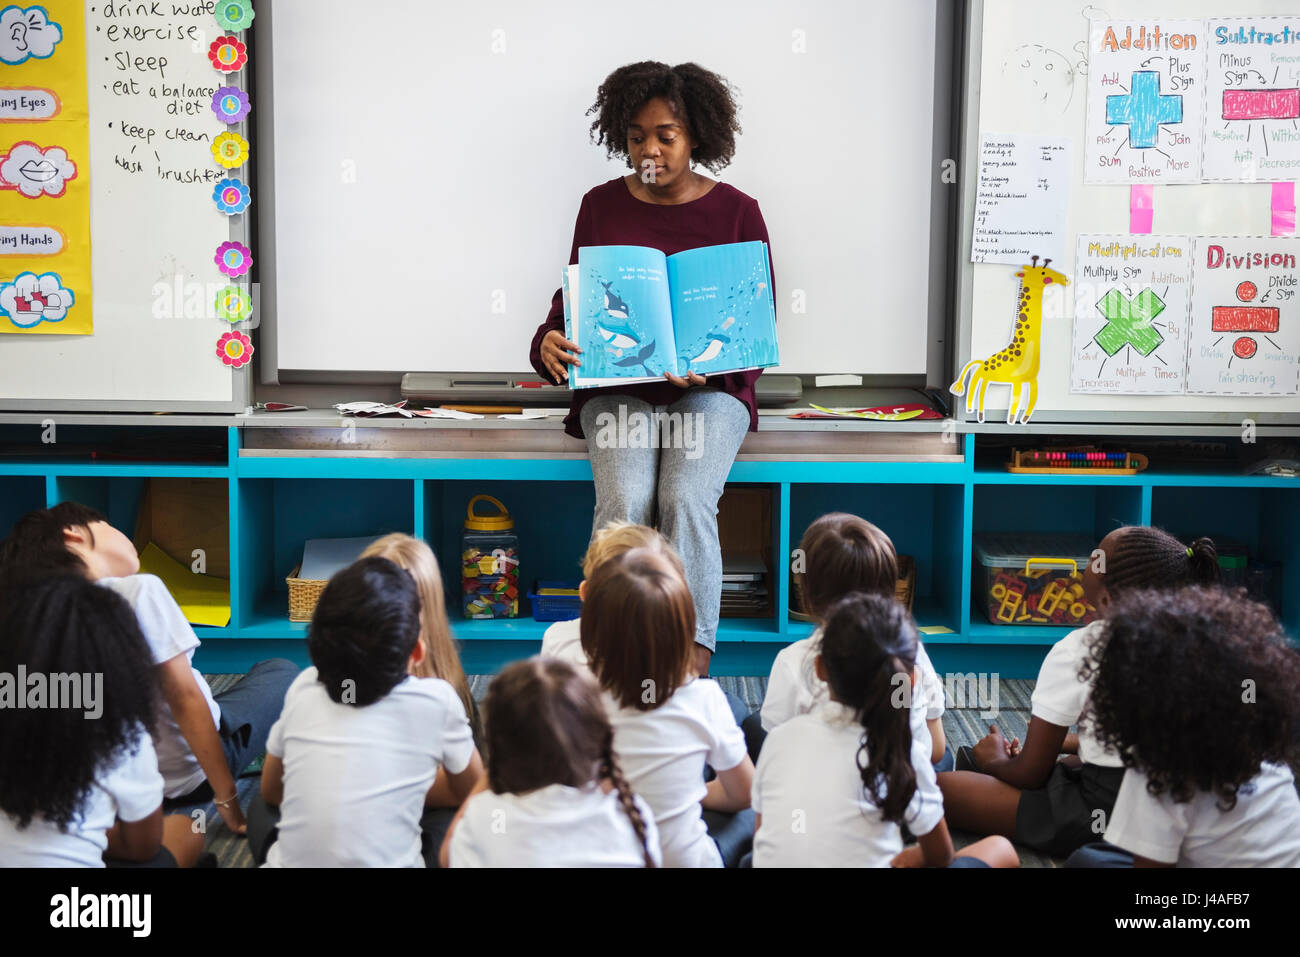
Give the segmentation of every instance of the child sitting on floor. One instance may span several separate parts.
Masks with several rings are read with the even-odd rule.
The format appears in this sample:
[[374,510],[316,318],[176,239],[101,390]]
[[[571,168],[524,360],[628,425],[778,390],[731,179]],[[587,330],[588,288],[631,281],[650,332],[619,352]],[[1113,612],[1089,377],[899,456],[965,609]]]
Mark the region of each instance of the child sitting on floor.
[[[1082,578],[1086,596],[1102,618],[1065,636],[1052,647],[1041,667],[1031,701],[1031,718],[1024,743],[1005,740],[995,726],[968,754],[974,766],[939,775],[949,821],[958,828],[984,834],[1002,834],[1022,844],[1056,856],[1065,856],[1099,836],[1100,815],[1109,815],[1125,773],[1120,757],[1098,740],[1086,715],[1091,683],[1079,675],[1088,643],[1104,630],[1111,602],[1128,591],[1216,581],[1219,573],[1214,542],[1204,537],[1188,545],[1159,528],[1127,525],[1105,535]],[[1069,734],[1069,726],[1078,722],[1078,736]]]
[[[412,576],[388,559],[369,556],[334,574],[319,598],[309,631],[308,648],[313,664],[296,679],[286,695],[283,712],[269,734],[260,794],[266,805],[280,806],[278,838],[266,853],[266,866],[422,866],[420,819],[440,765],[446,769],[448,787],[462,801],[477,783],[483,769],[464,710],[452,685],[439,678],[413,678],[408,672],[425,653],[420,639],[420,601]],[[262,803],[255,801],[249,818],[263,817]]]
[[1113,604],[1107,630],[1091,644],[1085,670],[1092,675],[1091,715],[1098,740],[1112,748],[1127,769],[1105,831],[1105,846],[1090,845],[1072,855],[1066,866],[1120,863],[1145,867],[1300,867],[1300,803],[1291,766],[1300,761],[1300,655],[1266,606],[1222,589],[1194,587],[1175,591],[1133,593]]
[[[827,607],[852,591],[895,596],[899,565],[893,543],[883,531],[860,517],[846,513],[829,513],[812,522],[801,540],[802,568],[795,568],[804,610],[819,624]],[[820,636],[820,627],[808,638],[796,641],[779,652],[773,664],[761,712],[763,729],[768,732],[798,714],[808,713],[827,697],[825,683],[814,674],[812,665]],[[929,754],[937,771],[951,768],[952,756],[947,747],[942,721],[945,705],[945,689],[922,644],[918,641],[916,659],[919,678],[911,698],[914,720],[929,733]],[[917,745],[925,743],[917,733]]]
[[492,682],[484,705],[487,716],[487,773],[454,820],[441,854],[444,867],[657,867],[661,861],[658,834],[649,807],[632,792],[613,753],[613,733],[595,680],[564,662],[537,657],[507,666]]
[[0,867],[194,866],[205,841],[186,815],[162,815],[163,784],[149,732],[156,719],[157,687],[147,648],[131,607],[119,596],[74,575],[52,575],[6,585],[0,593],[0,675],[9,681],[0,680]]
[[[814,660],[816,676],[828,686],[828,697],[808,713],[797,715],[774,729],[766,740],[754,778],[752,802],[756,817],[753,863],[754,867],[810,867],[1019,866],[1016,852],[1004,837],[987,838],[955,854],[944,819],[943,803],[927,753],[913,748],[913,723],[904,700],[915,679],[917,633],[908,613],[893,597],[860,593],[851,594],[825,609],[824,625]],[[903,850],[902,823],[918,836],[918,844]]]
[[[742,733],[718,683],[694,673],[695,610],[676,554],[638,547],[602,564],[588,582],[581,623],[581,643],[603,692],[614,734],[614,751],[630,785],[649,805],[659,832],[665,867],[714,867],[737,864],[752,833],[752,812],[748,811],[753,768]],[[747,840],[734,842],[722,835],[726,856],[714,838],[721,829],[743,832]],[[705,762],[717,771],[715,779],[705,783]],[[706,822],[705,809],[724,813]]]
[[94,509],[74,503],[62,503],[52,508],[36,510],[20,519],[0,548],[0,572],[40,575],[68,572],[82,575],[124,597],[135,612],[150,653],[162,699],[154,731],[158,768],[163,777],[165,803],[170,807],[212,801],[229,829],[245,834],[246,823],[235,786],[235,777],[263,752],[268,729],[279,714],[285,691],[299,670],[291,661],[276,659],[259,662],[235,685],[216,696],[191,662],[200,642],[165,585],[155,575],[139,574],[139,560],[131,541]]

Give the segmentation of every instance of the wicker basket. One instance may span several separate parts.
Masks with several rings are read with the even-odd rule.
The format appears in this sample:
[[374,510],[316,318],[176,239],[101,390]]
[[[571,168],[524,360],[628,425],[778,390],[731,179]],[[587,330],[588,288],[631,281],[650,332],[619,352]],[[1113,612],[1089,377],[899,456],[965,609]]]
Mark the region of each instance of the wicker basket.
[[[898,601],[905,606],[910,613],[913,608],[916,570],[914,560],[908,555],[899,555],[897,558],[900,577],[896,583],[895,594]],[[811,622],[812,618],[803,611],[803,605],[797,578],[792,583],[792,597],[790,617],[799,621]]]
[[293,622],[310,622],[319,598],[327,584],[325,580],[309,580],[296,578],[302,565],[298,565],[286,579],[289,598],[289,620]]

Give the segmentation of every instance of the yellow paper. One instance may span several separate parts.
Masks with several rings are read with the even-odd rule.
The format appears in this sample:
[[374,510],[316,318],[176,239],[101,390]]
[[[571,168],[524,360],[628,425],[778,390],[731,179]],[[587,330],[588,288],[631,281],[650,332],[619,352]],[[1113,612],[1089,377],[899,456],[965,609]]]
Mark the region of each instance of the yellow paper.
[[161,579],[191,624],[224,627],[230,622],[229,584],[227,580],[193,573],[189,568],[176,561],[151,542],[145,548],[140,557],[140,572],[155,575]]
[[[11,19],[22,14],[22,22],[5,22],[4,55],[25,56],[22,62],[0,64],[0,170],[10,155],[17,157],[8,167],[19,188],[6,176],[0,192],[0,235],[5,241],[0,241],[0,334],[92,334],[89,135],[84,0],[44,0],[39,4],[12,5],[0,12]],[[16,251],[13,245],[23,235],[40,235],[46,244],[59,240],[63,248],[51,254],[39,254],[31,247]],[[46,169],[29,179],[16,171],[30,163]],[[53,96],[58,110],[47,118],[38,118],[51,110],[31,104],[45,102]],[[43,55],[56,27],[62,35],[48,55]],[[75,167],[75,174],[65,179],[66,162]],[[41,185],[43,176],[50,190]]]
[[918,630],[921,634],[929,635],[942,634],[950,634],[954,633],[952,629],[948,627],[939,625],[927,626],[919,627]]

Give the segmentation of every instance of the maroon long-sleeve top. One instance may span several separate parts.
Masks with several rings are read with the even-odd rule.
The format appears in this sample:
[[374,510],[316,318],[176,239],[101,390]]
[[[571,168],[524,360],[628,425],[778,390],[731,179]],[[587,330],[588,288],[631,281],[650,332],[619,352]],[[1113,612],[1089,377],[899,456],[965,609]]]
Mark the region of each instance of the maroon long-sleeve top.
[[[768,233],[756,200],[721,180],[704,195],[686,203],[671,205],[654,204],[634,197],[622,176],[588,190],[582,200],[576,222],[569,264],[578,264],[579,248],[589,246],[626,245],[653,247],[669,255],[692,248],[758,240],[768,243]],[[616,394],[637,397],[653,405],[668,405],[680,399],[684,390],[666,381],[575,390],[565,425],[566,434],[584,439],[580,421],[581,408],[593,395]],[[708,376],[706,382],[743,401],[750,410],[750,431],[757,431],[758,419],[754,385],[762,369]],[[530,353],[531,366],[547,381],[554,381],[541,359],[541,341],[550,330],[564,331],[562,288],[556,290],[549,314],[533,336]],[[773,294],[775,290],[774,266],[771,266]]]

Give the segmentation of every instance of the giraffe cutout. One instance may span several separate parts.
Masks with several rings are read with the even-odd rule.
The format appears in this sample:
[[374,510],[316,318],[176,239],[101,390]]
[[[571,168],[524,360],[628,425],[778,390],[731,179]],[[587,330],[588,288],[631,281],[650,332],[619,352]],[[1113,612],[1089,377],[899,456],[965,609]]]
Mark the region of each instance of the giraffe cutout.
[[1015,274],[1020,280],[1015,323],[1010,342],[1002,349],[982,360],[978,359],[968,362],[948,391],[957,396],[966,393],[966,413],[977,410],[978,422],[984,422],[985,396],[990,383],[1000,383],[1010,385],[1011,395],[1008,407],[1007,424],[1027,423],[1036,406],[1038,389],[1037,383],[1041,344],[1041,298],[1044,287],[1055,282],[1067,286],[1070,280],[1058,272],[1049,268],[1050,259],[1044,259],[1040,267],[1037,256],[1033,256],[1031,263]]

